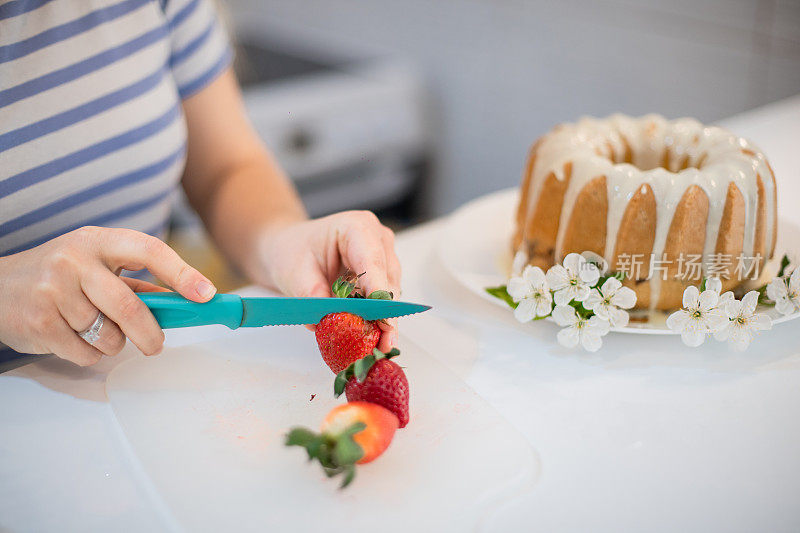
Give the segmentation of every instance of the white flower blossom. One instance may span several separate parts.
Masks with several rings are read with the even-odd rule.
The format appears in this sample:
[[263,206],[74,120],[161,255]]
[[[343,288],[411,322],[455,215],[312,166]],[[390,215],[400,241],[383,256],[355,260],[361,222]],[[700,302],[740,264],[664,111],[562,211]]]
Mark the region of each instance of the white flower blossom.
[[604,257],[592,251],[587,250],[580,254],[585,259],[590,263],[594,264],[598,269],[600,276],[604,275],[608,270],[608,262],[604,258]]
[[514,311],[514,315],[517,320],[524,323],[538,317],[543,317],[549,315],[552,309],[552,298],[545,274],[541,268],[529,265],[524,268],[520,276],[511,278],[508,283],[507,288],[508,293],[518,305]]
[[609,322],[595,315],[588,319],[579,316],[573,306],[563,305],[557,305],[553,311],[552,317],[558,325],[564,327],[557,335],[558,342],[563,346],[571,348],[577,346],[579,342],[587,351],[596,352],[602,345],[602,337],[608,333],[610,326]]
[[763,331],[771,329],[772,325],[771,319],[767,315],[755,312],[758,304],[758,291],[750,291],[739,301],[734,298],[726,304],[725,309],[729,322],[713,334],[718,341],[727,341],[732,348],[738,351],[743,351],[748,347],[754,336],[756,331]]
[[767,286],[766,291],[769,298],[775,302],[775,307],[777,311],[784,315],[788,315],[793,313],[800,308],[800,266],[791,273],[787,280],[785,277],[775,277]]
[[621,282],[615,277],[609,277],[600,288],[592,289],[583,304],[585,308],[591,310],[600,318],[606,320],[614,327],[623,327],[627,326],[629,320],[629,316],[627,312],[622,309],[631,309],[636,304],[636,294],[632,289],[623,286]]
[[733,291],[727,291],[721,294],[718,301],[717,308],[724,310],[726,309],[727,305],[731,302],[735,301],[735,297]]
[[734,292],[730,291],[720,294],[722,287],[722,282],[717,278],[707,278],[705,286],[705,290],[710,290],[719,294],[719,298],[716,307],[724,312],[728,303],[735,300]]
[[683,308],[671,314],[667,320],[668,327],[672,330],[681,333],[682,340],[686,345],[694,347],[702,344],[708,333],[713,333],[727,324],[728,317],[725,312],[717,307],[719,299],[718,293],[712,290],[705,290],[701,294],[696,286],[690,286],[685,289],[683,296]]
[[705,290],[711,290],[719,294],[720,294],[722,287],[722,281],[718,278],[707,278],[705,284]]
[[520,250],[521,251],[517,251],[513,259],[511,270],[511,277],[516,277],[521,275],[523,270],[528,262],[528,255],[524,251]]
[[554,293],[555,305],[566,305],[573,300],[584,301],[588,296],[591,288],[597,283],[600,273],[596,266],[577,253],[570,253],[564,258],[563,265],[555,265],[549,269],[546,275],[547,282]]

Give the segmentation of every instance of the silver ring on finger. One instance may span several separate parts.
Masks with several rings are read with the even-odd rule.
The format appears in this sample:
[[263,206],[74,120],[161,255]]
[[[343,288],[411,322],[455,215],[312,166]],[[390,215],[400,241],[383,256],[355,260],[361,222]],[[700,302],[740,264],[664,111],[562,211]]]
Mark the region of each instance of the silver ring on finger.
[[85,330],[77,334],[84,340],[84,341],[91,345],[93,345],[99,340],[100,336],[101,329],[104,323],[104,315],[102,312],[98,312],[98,315],[94,322]]

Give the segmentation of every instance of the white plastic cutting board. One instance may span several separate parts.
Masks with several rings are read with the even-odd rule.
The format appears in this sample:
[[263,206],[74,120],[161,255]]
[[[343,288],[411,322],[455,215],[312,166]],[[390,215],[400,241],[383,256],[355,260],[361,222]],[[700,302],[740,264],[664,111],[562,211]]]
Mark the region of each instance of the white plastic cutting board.
[[345,490],[337,490],[338,481],[326,479],[319,466],[307,462],[304,449],[283,447],[282,440],[289,426],[304,425],[316,429],[330,408],[343,400],[332,399],[332,374],[320,359],[313,336],[301,328],[265,328],[238,332],[226,339],[166,350],[157,358],[136,357],[118,366],[107,379],[107,393],[118,420],[150,479],[178,524],[192,531],[256,530],[307,531],[337,528],[359,530],[378,527],[382,531],[475,530],[493,509],[530,489],[539,475],[538,456],[523,437],[457,377],[422,350],[401,339],[402,354],[397,361],[405,367],[411,389],[411,423],[398,433],[388,451],[374,462],[360,467],[354,483]]

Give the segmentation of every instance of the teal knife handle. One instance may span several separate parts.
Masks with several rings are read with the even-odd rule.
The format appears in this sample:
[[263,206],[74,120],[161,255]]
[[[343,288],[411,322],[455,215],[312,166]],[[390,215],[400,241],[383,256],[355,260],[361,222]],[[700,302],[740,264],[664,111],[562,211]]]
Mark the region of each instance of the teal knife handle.
[[243,313],[243,304],[240,296],[232,294],[217,294],[209,301],[205,303],[193,302],[174,292],[151,292],[136,294],[147,306],[153,314],[162,329],[185,327],[214,324],[222,324],[231,329],[237,329],[241,324]]

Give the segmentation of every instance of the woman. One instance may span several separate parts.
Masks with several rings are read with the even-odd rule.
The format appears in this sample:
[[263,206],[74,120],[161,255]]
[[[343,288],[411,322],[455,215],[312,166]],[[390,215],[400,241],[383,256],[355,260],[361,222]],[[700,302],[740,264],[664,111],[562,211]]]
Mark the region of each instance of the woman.
[[[133,293],[157,289],[153,284],[118,274],[146,268],[157,278],[188,299],[205,302],[217,291],[210,281],[186,263],[161,240],[178,182],[222,251],[255,282],[293,296],[329,296],[329,284],[344,266],[366,274],[361,280],[366,290],[399,288],[400,271],[391,233],[370,212],[347,212],[309,221],[296,192],[248,125],[231,65],[231,49],[210,0],[9,0],[0,4],[0,342],[22,353],[52,353],[83,366],[119,352],[129,338],[146,356],[161,352],[164,336],[151,313]],[[395,341],[395,325],[386,325],[379,346],[387,350]],[[97,339],[87,332],[102,322]]]

